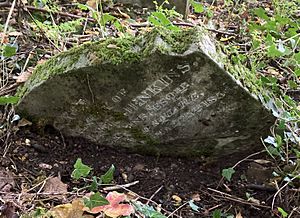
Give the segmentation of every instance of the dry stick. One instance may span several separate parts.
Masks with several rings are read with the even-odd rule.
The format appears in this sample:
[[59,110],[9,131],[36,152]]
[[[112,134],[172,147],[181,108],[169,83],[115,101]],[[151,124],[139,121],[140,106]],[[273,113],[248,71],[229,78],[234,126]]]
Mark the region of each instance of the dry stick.
[[244,199],[237,197],[231,195],[217,190],[216,189],[208,188],[207,189],[214,192],[215,192],[219,194],[223,195],[225,196],[219,196],[224,198],[226,199],[241,203],[253,206],[255,207],[270,208],[269,206],[262,205],[249,202],[244,200]]
[[292,214],[295,212],[298,212],[299,213],[298,209],[300,209],[300,207],[297,207],[293,208],[293,209],[290,213],[288,217],[288,218],[292,218]]
[[149,199],[146,204],[148,205],[150,203],[150,199],[151,201],[154,197],[164,186],[163,185],[159,187],[152,195]]
[[234,36],[238,36],[238,34],[229,32],[227,32],[220,30],[209,28],[205,28],[208,30],[213,32],[218,33],[225,35]]
[[122,185],[117,185],[104,188],[102,189],[105,191],[111,191],[120,189],[127,188],[131,186],[135,185],[139,183],[139,181],[134,181],[134,182]]
[[[3,36],[4,34],[4,37],[7,31],[9,22],[13,12],[14,8],[15,8],[16,0],[14,0],[12,4],[10,5],[10,9],[9,13],[7,17],[6,23],[5,24],[3,34],[4,32]],[[2,45],[4,40],[1,40],[0,45],[0,46]]]
[[176,209],[171,213],[166,217],[168,218],[172,216],[179,210],[185,206],[190,202],[188,201],[186,202]]
[[290,181],[289,181],[285,184],[279,189],[278,190],[274,195],[272,202],[272,206],[271,207],[273,211],[274,207],[274,206],[277,195],[289,184],[295,179],[298,178],[300,178],[300,174],[297,175],[290,179]]
[[21,74],[24,72],[28,64],[30,59],[32,56],[33,52],[36,48],[38,46],[33,46],[33,47],[29,53],[27,58],[26,59],[25,63],[21,71]]
[[210,211],[215,209],[223,205],[221,204],[217,204],[219,205],[216,205],[206,210],[209,211]]

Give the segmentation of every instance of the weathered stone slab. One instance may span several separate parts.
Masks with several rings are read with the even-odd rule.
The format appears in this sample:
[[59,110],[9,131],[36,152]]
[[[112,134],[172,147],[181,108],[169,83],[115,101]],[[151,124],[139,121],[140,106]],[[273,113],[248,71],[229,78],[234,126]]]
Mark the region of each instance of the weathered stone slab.
[[273,122],[273,118],[257,99],[250,94],[229,74],[222,69],[221,58],[208,34],[199,28],[175,32],[155,29],[151,32],[137,38],[112,39],[102,42],[90,43],[60,54],[37,68],[33,75],[19,91],[19,95],[23,97],[17,108],[18,112],[42,126],[47,124],[52,125],[66,135],[83,137],[102,145],[126,147],[137,151],[188,156],[193,155],[215,155],[215,157],[253,149],[253,144],[259,146],[259,139]]
[[[164,4],[164,6],[166,6],[170,8],[175,8],[176,11],[185,16],[187,15],[189,5],[188,0],[168,0],[169,4]],[[128,5],[137,6],[142,8],[146,8],[155,9],[155,5],[152,0],[115,0],[115,2],[122,3]],[[157,2],[159,5],[163,4],[165,0],[157,0]]]

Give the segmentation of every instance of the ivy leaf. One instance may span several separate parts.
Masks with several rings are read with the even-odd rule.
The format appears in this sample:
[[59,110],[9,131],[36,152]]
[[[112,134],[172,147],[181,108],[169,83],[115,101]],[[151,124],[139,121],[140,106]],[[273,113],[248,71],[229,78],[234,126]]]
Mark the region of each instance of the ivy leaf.
[[189,203],[189,205],[193,211],[199,212],[199,205],[198,207],[195,203],[194,205],[194,201],[192,200],[190,200]]
[[18,49],[14,46],[10,45],[5,45],[3,49],[3,56],[6,57],[11,57],[15,55],[17,50]]
[[281,214],[283,218],[284,218],[288,217],[288,213],[283,209],[280,207],[277,208],[278,210]]
[[300,52],[299,52],[295,54],[294,57],[296,61],[300,64]]
[[268,49],[268,53],[267,53],[269,57],[280,57],[284,54],[279,50],[277,49],[275,44],[272,44]]
[[195,12],[197,13],[201,13],[204,12],[204,8],[202,4],[198,2],[196,2],[193,0],[191,0],[191,3],[193,7]]
[[229,181],[231,181],[232,176],[235,172],[236,171],[232,168],[226,168],[228,169],[223,169],[222,172],[222,176],[224,177]]
[[292,80],[288,80],[288,85],[290,89],[297,89],[298,88],[298,84],[294,81]]
[[161,12],[152,12],[152,15],[162,24],[160,25],[166,26],[171,24],[170,20]]
[[93,180],[89,188],[89,190],[94,191],[98,190],[98,184],[97,177],[95,176],[93,176],[92,179]]
[[16,96],[3,96],[1,97],[0,98],[0,105],[13,104],[19,103],[18,102],[20,98]]
[[90,195],[92,196],[88,199],[84,199],[84,205],[90,209],[100,206],[108,205],[110,204],[108,200],[102,196],[101,196],[99,192],[94,193],[96,194]]
[[294,73],[298,78],[300,75],[300,67],[298,70],[297,68],[294,72]]
[[271,136],[268,136],[265,140],[264,138],[264,142],[271,144],[275,147],[278,147],[278,143],[277,145],[275,138]]
[[113,16],[108,13],[104,13],[101,18],[101,25],[103,25],[103,26],[109,22],[112,21],[116,20],[116,17]]
[[261,18],[265,20],[266,21],[270,20],[269,19],[268,15],[267,15],[265,10],[263,8],[259,8],[255,10],[254,11],[255,15],[256,15]]
[[102,183],[107,184],[111,183],[111,182],[113,179],[113,175],[115,171],[115,166],[113,165],[111,165],[110,169],[103,175],[100,177],[102,182]]
[[213,217],[214,218],[221,218],[221,210],[219,209],[215,210],[214,210],[212,215]]
[[152,218],[168,218],[162,214],[158,211],[157,211],[151,206],[144,204],[142,204],[142,203],[138,201],[134,203],[134,208],[135,206],[136,210],[140,212],[147,217]]
[[90,9],[88,6],[83,4],[77,3],[77,7],[81,10],[82,10],[86,11]]
[[82,163],[82,161],[79,157],[74,165],[74,169],[71,176],[73,178],[76,180],[77,180],[81,177],[85,177],[89,174],[92,169],[92,168]]

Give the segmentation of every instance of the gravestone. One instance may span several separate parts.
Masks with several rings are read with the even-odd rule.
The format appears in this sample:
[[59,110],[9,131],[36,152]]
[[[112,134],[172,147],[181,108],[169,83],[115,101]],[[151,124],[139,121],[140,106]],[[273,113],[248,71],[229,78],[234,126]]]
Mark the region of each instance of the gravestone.
[[[175,8],[176,11],[185,16],[187,15],[189,5],[188,0],[168,0],[169,4],[163,3],[166,1],[164,0],[156,0],[159,6],[160,5],[164,4],[163,5],[170,9]],[[115,0],[115,2],[122,3],[126,5],[137,6],[141,8],[146,8],[155,9],[155,5],[152,0]]]
[[217,51],[209,35],[199,27],[176,32],[162,29],[155,29],[138,37],[120,38],[86,44],[58,55],[37,68],[31,77],[17,93],[23,98],[17,106],[17,112],[31,120],[39,126],[52,125],[65,135],[83,137],[104,146],[125,147],[131,150],[159,154],[183,156],[198,156],[203,155],[217,157],[251,150],[256,147],[260,148],[259,139],[268,130],[274,119],[261,103],[245,89],[228,73],[222,68],[222,57]]

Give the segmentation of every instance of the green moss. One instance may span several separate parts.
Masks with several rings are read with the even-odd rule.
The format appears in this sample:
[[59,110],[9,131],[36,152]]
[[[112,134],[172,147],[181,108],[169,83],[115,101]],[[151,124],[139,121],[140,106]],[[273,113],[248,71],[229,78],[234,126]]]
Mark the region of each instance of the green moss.
[[[171,52],[180,54],[187,50],[191,43],[197,40],[199,33],[198,28],[186,29],[179,31],[173,31],[162,28],[155,28],[155,29],[138,37],[129,36],[121,38],[111,38],[101,42],[86,43],[76,48],[73,48],[68,51],[60,53],[43,64],[38,66],[29,80],[25,84],[23,87],[19,88],[17,95],[21,97],[25,95],[37,85],[48,79],[57,75],[67,73],[82,67],[86,67],[98,65],[104,63],[110,63],[114,65],[118,65],[122,63],[130,63],[137,62],[146,57],[156,50],[162,53],[167,53]],[[155,42],[159,38],[163,39],[157,42]]]
[[128,118],[121,112],[110,110],[104,107],[103,104],[92,103],[94,104],[81,106],[82,108],[79,109],[79,114],[86,115],[88,114],[96,117],[99,118],[100,121],[103,121],[109,117],[112,117],[114,121],[128,121]]
[[150,136],[144,133],[140,128],[136,127],[132,128],[130,128],[129,131],[131,133],[132,137],[138,141],[143,141],[149,146],[153,146],[159,144],[159,142]]

